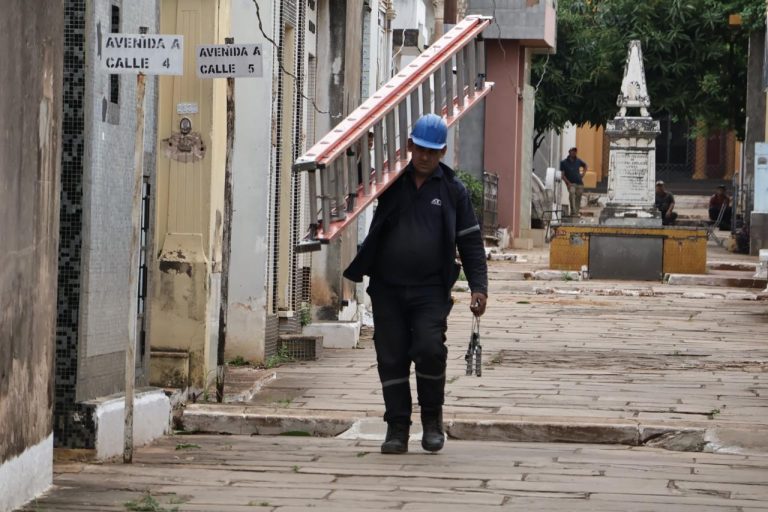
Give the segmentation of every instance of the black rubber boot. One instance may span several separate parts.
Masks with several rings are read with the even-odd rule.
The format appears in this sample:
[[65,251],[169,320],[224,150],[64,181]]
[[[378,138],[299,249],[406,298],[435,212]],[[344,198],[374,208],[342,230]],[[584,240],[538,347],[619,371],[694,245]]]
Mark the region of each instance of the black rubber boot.
[[388,427],[385,441],[381,446],[381,453],[386,454],[402,454],[408,452],[408,446],[410,426],[406,424],[398,423],[388,423]]
[[436,452],[441,450],[444,445],[445,437],[443,429],[442,412],[438,412],[436,413],[423,413],[421,417],[423,430],[422,445],[423,449],[430,452]]

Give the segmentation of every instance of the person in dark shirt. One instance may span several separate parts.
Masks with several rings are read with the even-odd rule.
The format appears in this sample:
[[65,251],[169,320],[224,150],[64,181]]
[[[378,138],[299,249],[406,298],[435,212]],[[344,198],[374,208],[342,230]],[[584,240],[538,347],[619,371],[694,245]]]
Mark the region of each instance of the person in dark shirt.
[[407,453],[412,409],[410,369],[414,363],[423,431],[422,448],[435,453],[442,448],[445,440],[442,420],[446,375],[447,349],[445,345],[448,316],[453,304],[451,289],[459,274],[456,256],[457,247],[471,291],[470,309],[478,317],[485,312],[487,297],[487,266],[481,232],[466,189],[449,167],[439,161],[446,151],[447,126],[440,116],[429,114],[416,121],[408,143],[411,160],[403,173],[380,197],[369,232],[357,255],[343,275],[354,282],[361,282],[364,274],[371,276],[368,292],[371,297],[374,321],[374,341],[385,406],[384,419],[388,425],[386,438],[381,447],[382,453]]
[[573,217],[580,217],[580,206],[584,188],[582,176],[588,169],[587,163],[577,157],[577,148],[574,147],[569,150],[568,157],[561,161],[560,166],[562,177],[566,184],[569,192],[570,212]]
[[678,214],[674,211],[675,203],[674,196],[666,190],[665,185],[663,181],[656,181],[655,202],[655,207],[660,211],[663,225],[670,225],[674,224],[678,216]]
[[710,197],[708,211],[709,217],[712,222],[715,223],[720,215],[721,210],[724,210],[718,227],[722,229],[730,229],[731,223],[732,209],[730,205],[731,201],[730,197],[726,193],[726,187],[721,185],[717,187],[716,192]]

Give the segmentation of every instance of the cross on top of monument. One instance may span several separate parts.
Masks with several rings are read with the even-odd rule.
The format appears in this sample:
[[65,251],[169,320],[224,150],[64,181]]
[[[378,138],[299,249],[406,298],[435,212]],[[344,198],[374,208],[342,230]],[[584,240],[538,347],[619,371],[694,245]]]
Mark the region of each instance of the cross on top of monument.
[[647,89],[642,56],[641,42],[637,40],[630,41],[620,93],[617,100],[617,104],[621,109],[616,117],[626,117],[627,108],[639,108],[642,117],[649,117],[648,107],[650,107],[650,98]]

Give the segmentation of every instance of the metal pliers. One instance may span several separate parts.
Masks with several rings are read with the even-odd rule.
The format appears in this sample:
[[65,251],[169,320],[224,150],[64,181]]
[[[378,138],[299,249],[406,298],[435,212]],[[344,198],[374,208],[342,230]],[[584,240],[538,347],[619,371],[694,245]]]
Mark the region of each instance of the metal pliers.
[[474,316],[468,349],[465,356],[466,366],[466,375],[470,376],[474,374],[479,378],[482,374],[482,347],[480,343],[480,322],[479,317]]

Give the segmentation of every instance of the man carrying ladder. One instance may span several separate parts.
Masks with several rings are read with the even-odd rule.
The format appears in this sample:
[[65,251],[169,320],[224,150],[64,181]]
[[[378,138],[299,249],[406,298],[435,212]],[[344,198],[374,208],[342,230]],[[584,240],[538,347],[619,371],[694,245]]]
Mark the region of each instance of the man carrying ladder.
[[447,318],[453,304],[450,292],[460,272],[455,259],[457,247],[471,288],[471,310],[478,318],[485,312],[487,297],[487,266],[481,231],[465,187],[455,176],[454,171],[440,161],[446,150],[447,126],[440,116],[427,114],[415,122],[407,148],[413,157],[404,172],[380,198],[369,233],[357,256],[343,274],[346,278],[359,283],[365,274],[371,276],[368,292],[372,301],[375,331],[374,340],[386,411],[384,417],[388,427],[386,439],[381,448],[382,453],[395,454],[407,452],[412,408],[409,367],[414,363],[423,430],[422,447],[431,453],[442,449],[445,437],[442,424],[447,354],[446,340]]

